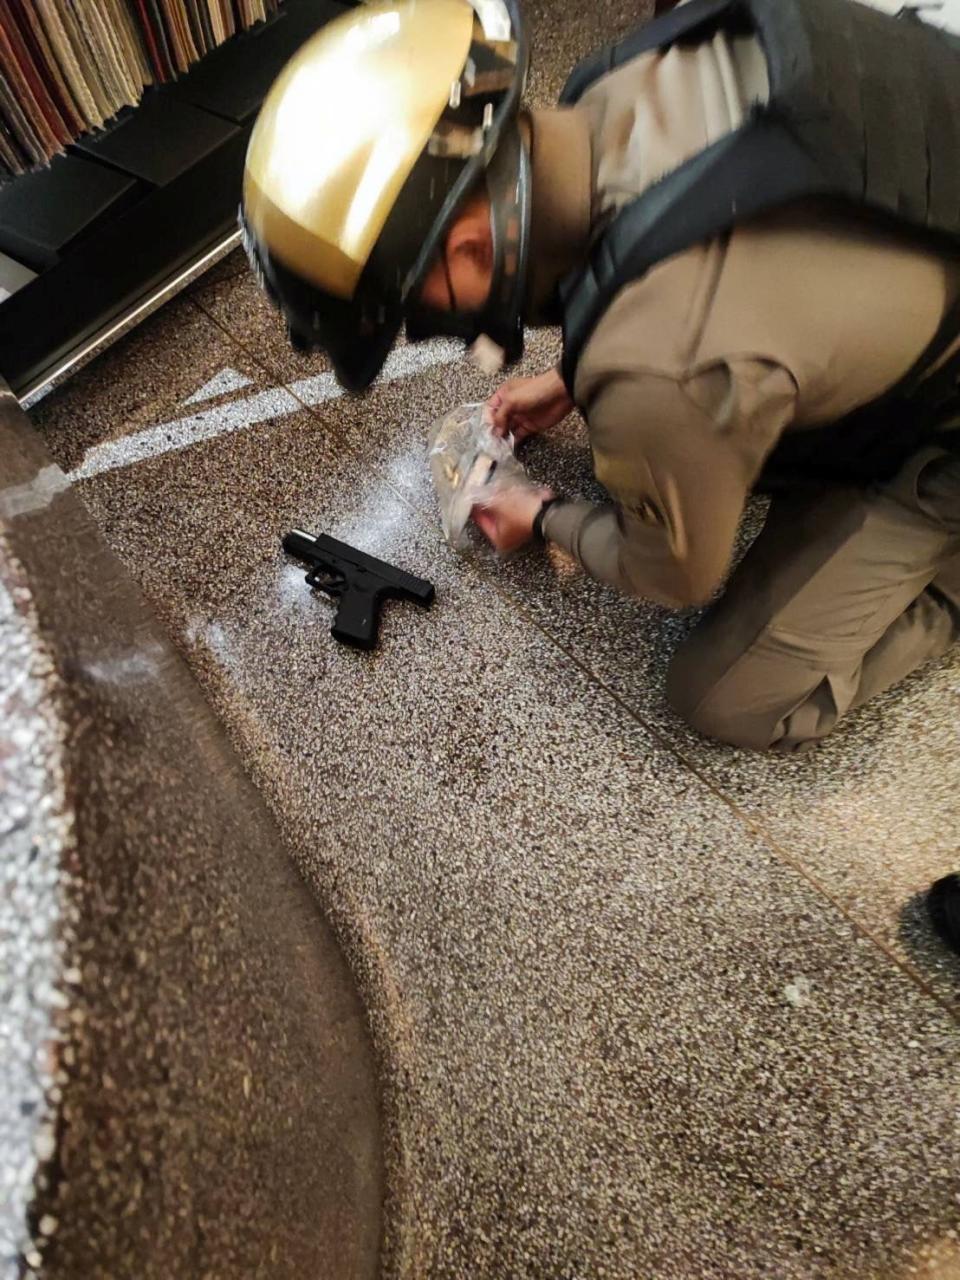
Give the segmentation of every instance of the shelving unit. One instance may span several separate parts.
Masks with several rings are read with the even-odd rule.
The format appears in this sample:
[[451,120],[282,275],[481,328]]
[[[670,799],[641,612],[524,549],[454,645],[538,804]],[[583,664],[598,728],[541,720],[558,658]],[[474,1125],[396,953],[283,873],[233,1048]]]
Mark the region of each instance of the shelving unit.
[[81,139],[49,165],[0,185],[0,250],[39,273],[0,304],[0,373],[21,401],[35,395],[109,338],[171,294],[206,261],[212,261],[237,240],[236,219],[245,150],[258,108],[278,72],[296,49],[325,23],[350,7],[346,0],[287,0],[272,19],[232,38],[171,83],[147,89],[139,106],[122,111],[106,128]]

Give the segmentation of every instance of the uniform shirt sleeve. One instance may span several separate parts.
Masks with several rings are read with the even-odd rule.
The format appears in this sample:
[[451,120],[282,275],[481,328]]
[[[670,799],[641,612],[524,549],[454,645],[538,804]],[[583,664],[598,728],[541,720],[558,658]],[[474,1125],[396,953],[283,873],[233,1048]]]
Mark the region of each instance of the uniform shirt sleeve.
[[797,388],[787,369],[763,360],[745,360],[712,366],[682,380],[654,373],[622,375],[605,383],[586,408],[597,478],[612,496],[609,506],[577,501],[552,505],[543,520],[543,534],[573,555],[590,575],[627,593],[678,608],[706,602],[726,575],[745,498],[766,456],[792,414]]

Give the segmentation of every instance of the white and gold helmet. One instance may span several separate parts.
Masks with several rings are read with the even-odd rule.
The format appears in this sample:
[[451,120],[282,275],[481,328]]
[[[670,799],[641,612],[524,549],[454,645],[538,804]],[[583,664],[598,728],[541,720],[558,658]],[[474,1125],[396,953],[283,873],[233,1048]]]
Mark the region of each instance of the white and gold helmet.
[[[339,381],[354,392],[366,388],[379,371],[405,319],[411,339],[447,332],[469,340],[485,332],[514,360],[522,350],[522,308],[529,224],[529,156],[517,121],[527,64],[526,44],[515,0],[384,0],[359,7],[328,25],[304,45],[283,70],[267,96],[252,135],[246,159],[241,216],[248,253],[269,294],[284,313],[295,347],[327,351]],[[459,209],[484,180],[490,197],[494,255],[493,287],[483,312],[469,314],[428,312],[416,303],[418,288]]]

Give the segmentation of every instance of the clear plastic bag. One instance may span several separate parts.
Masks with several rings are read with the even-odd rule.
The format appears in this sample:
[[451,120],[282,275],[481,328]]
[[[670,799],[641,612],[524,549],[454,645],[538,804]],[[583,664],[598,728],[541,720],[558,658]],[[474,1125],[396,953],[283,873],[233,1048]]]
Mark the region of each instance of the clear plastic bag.
[[467,527],[473,507],[483,504],[484,500],[513,488],[528,488],[529,484],[525,470],[514,455],[512,437],[503,438],[493,435],[490,413],[482,402],[457,406],[433,424],[428,435],[430,465],[439,504],[443,531],[450,544],[461,549],[467,542]]

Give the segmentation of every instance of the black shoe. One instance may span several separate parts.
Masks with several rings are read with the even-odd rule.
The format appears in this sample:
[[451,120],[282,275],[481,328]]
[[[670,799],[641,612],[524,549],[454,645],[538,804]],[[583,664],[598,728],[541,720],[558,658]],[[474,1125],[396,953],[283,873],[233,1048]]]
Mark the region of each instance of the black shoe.
[[931,922],[938,936],[952,950],[960,956],[960,874],[954,873],[940,879],[930,889],[927,900],[927,907]]

